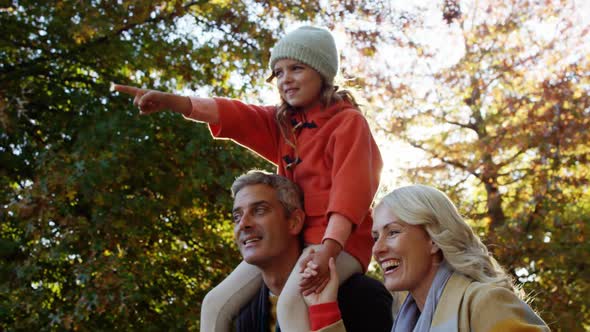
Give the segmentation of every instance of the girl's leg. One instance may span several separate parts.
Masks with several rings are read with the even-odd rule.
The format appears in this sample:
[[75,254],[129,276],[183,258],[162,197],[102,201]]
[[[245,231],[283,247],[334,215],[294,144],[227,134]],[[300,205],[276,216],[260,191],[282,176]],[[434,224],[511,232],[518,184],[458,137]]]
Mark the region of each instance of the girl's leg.
[[243,261],[242,261],[231,274],[205,296],[202,303],[201,309],[200,332],[226,332],[232,330],[233,318],[238,314],[240,310],[260,289],[262,283],[262,279],[258,268]]
[[[299,267],[300,261],[307,256],[312,248],[317,251],[321,245],[313,245],[305,248],[296,265],[290,275],[279,297],[277,307],[277,318],[282,331],[305,332],[310,332],[310,325],[307,306],[299,290],[299,284],[300,280]],[[343,251],[337,257],[335,262],[340,284],[354,273],[362,273],[362,268],[359,262],[353,256]]]

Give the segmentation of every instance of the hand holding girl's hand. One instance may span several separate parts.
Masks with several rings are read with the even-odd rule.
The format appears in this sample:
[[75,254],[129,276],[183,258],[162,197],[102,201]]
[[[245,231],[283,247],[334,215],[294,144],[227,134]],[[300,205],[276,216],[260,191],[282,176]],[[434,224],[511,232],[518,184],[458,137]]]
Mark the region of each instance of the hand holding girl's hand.
[[322,249],[317,252],[311,251],[308,257],[307,257],[301,262],[306,264],[300,271],[302,274],[302,278],[300,284],[300,291],[304,296],[314,292],[319,293],[323,290],[330,280],[329,260],[331,257],[322,245]]
[[[329,278],[327,283],[323,289],[318,292],[302,293],[305,301],[308,306],[325,303],[334,302],[337,300],[338,287],[339,287],[338,277],[335,266],[334,259],[330,257],[328,267],[329,265]],[[316,264],[310,261],[308,264],[308,267],[300,274],[303,276],[313,274],[316,270],[312,267]]]

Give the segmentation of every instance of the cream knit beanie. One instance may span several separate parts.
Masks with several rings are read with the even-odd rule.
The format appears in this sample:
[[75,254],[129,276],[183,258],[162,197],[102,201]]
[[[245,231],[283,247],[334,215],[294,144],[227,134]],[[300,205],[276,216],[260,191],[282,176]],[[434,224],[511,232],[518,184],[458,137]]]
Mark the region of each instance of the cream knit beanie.
[[287,58],[299,61],[311,67],[320,73],[329,83],[333,83],[334,78],[338,72],[339,64],[339,56],[333,36],[328,29],[310,26],[303,26],[291,32],[283,37],[274,47],[271,52],[270,65],[270,69],[273,70],[274,66],[278,60]]

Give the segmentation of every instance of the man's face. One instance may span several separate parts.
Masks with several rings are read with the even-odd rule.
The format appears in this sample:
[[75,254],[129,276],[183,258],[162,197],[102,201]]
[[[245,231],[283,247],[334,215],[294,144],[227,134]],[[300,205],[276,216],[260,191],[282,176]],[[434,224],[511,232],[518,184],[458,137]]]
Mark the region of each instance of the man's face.
[[297,235],[292,229],[290,219],[286,217],[285,211],[278,199],[275,189],[263,184],[257,184],[244,187],[236,194],[233,207],[234,236],[244,260],[248,263],[263,268],[272,264],[282,257],[287,250],[297,239]]

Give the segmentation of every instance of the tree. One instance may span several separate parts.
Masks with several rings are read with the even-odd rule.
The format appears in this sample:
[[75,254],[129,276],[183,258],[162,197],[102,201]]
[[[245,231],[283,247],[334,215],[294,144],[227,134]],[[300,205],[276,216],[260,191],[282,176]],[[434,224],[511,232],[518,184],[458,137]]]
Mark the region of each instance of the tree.
[[[304,18],[313,14],[312,2],[302,1],[289,7],[279,1],[214,1],[140,1],[45,2],[15,1],[1,7],[0,68],[0,204],[0,252],[3,260],[0,277],[0,330],[196,330],[202,296],[238,263],[239,255],[234,248],[229,215],[231,200],[228,189],[235,176],[253,167],[271,169],[270,165],[246,150],[227,142],[212,142],[208,130],[171,113],[139,118],[129,99],[109,92],[109,83],[114,81],[165,90],[200,89],[223,96],[240,96],[257,84],[266,72],[268,51],[287,18]],[[232,75],[242,76],[242,84],[232,84]]]
[[[536,299],[533,304],[553,329],[566,331],[585,330],[590,326],[589,301],[582,295],[588,292],[588,264],[590,249],[587,236],[590,225],[590,195],[586,188],[590,174],[589,156],[590,120],[588,33],[590,26],[581,17],[574,1],[547,2],[514,1],[504,2],[466,2],[444,1],[439,21],[431,23],[419,12],[391,12],[379,40],[389,48],[388,58],[403,59],[404,67],[399,62],[383,61],[377,67],[372,63],[363,67],[367,94],[383,111],[376,115],[388,132],[427,154],[429,160],[409,170],[409,176],[414,182],[429,183],[441,188],[462,204],[463,210],[485,238],[493,253]],[[442,53],[446,48],[438,40],[453,45],[454,52]]]

